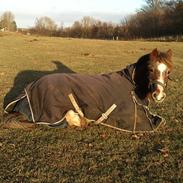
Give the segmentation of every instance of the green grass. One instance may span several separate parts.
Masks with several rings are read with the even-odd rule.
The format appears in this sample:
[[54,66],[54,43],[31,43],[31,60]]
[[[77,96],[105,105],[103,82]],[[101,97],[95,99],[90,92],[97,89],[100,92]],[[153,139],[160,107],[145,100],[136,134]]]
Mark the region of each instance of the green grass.
[[[100,126],[94,126],[83,130],[77,129],[48,129],[43,127],[30,131],[0,129],[0,182],[4,183],[13,182],[28,182],[37,183],[48,182],[52,183],[63,182],[166,182],[183,182],[183,73],[183,43],[169,42],[116,41],[87,40],[54,38],[26,36],[11,34],[0,34],[0,107],[2,108],[3,98],[13,85],[16,75],[23,71],[26,75],[19,84],[23,86],[26,80],[31,80],[38,77],[42,74],[56,72],[57,68],[53,61],[59,61],[73,71],[83,73],[99,73],[115,71],[120,69],[130,63],[136,62],[140,56],[149,52],[156,47],[161,50],[165,51],[171,48],[174,54],[173,61],[175,65],[172,77],[167,90],[167,97],[164,103],[160,105],[153,105],[152,109],[165,118],[167,122],[165,127],[156,133],[143,135],[138,139],[133,139],[130,134],[123,133]],[[2,109],[0,115],[2,117]]]

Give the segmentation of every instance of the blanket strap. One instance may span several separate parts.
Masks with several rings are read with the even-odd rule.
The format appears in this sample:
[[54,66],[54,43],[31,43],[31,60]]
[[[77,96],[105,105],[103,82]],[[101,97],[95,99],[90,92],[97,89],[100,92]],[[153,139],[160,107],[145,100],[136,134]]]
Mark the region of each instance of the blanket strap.
[[69,98],[75,109],[81,117],[84,117],[84,115],[82,111],[78,105],[73,95],[71,94],[67,95],[69,96]]
[[[104,120],[108,119],[108,117],[113,111],[117,106],[116,104],[113,104],[106,112],[102,114],[100,118],[96,121],[95,122],[95,124],[101,124]],[[73,95],[72,94],[72,93],[68,95],[70,100],[74,107],[76,111],[76,113],[77,111],[79,115],[84,118],[84,115],[81,109],[78,105]],[[90,121],[94,121],[95,120],[88,120]]]
[[99,124],[103,122],[104,120],[108,119],[108,117],[113,111],[117,106],[116,104],[113,104],[106,112],[102,114],[102,115],[95,123],[95,124]]

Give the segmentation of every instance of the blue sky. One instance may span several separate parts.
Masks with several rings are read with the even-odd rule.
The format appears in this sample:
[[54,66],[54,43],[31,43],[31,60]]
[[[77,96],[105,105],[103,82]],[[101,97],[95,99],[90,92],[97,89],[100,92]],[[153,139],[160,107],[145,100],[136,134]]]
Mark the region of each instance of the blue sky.
[[144,0],[28,0],[30,1],[22,0],[0,0],[0,15],[6,11],[11,11],[15,15],[15,19],[19,27],[29,27],[33,26],[35,21],[36,17],[45,16],[49,16],[59,25],[63,24],[65,26],[71,25],[75,20],[80,20],[84,16],[91,16],[95,18],[100,19],[104,21],[111,21],[115,23],[119,23],[122,18],[126,15],[134,13],[138,9],[144,4]]

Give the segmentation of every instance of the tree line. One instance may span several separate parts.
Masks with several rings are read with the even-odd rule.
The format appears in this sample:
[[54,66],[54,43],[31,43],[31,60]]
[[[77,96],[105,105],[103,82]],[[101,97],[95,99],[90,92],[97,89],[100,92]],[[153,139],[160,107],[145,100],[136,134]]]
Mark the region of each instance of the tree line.
[[105,39],[112,39],[113,37],[117,37],[121,28],[121,27],[112,23],[104,22],[100,21],[88,16],[83,17],[80,21],[76,21],[69,27],[64,27],[62,26],[58,27],[54,21],[50,18],[45,16],[46,17],[41,17],[36,19],[35,24],[35,26],[30,29],[29,30],[30,33],[51,36],[67,37],[80,38],[86,38]]
[[183,0],[145,0],[145,5],[134,14],[124,18],[119,24],[115,24],[107,22],[103,22],[95,19],[91,17],[84,17],[79,21],[75,21],[72,26],[63,28],[63,26],[59,27],[55,24],[55,22],[48,17],[42,17],[37,19],[34,27],[30,29],[30,32],[35,33],[52,36],[57,36],[79,38],[84,38],[107,39],[128,39],[151,38],[156,37],[156,38],[164,36],[172,36],[183,35]]
[[135,15],[133,15],[123,22],[123,26],[126,30],[126,36],[132,38],[148,38],[155,37],[168,36],[183,35],[183,1],[181,0],[173,0],[169,1],[161,0],[146,0],[146,5],[139,10]]
[[[68,27],[64,27],[63,25],[59,27],[52,19],[46,16],[44,17],[37,18],[33,27],[27,31],[33,34],[51,36],[66,37],[81,38],[104,39],[128,39],[151,38],[156,38],[166,36],[183,36],[183,0],[144,0],[145,5],[143,6],[132,15],[123,18],[119,24],[115,24],[111,22],[106,22],[95,19],[91,17],[85,16],[79,21],[75,21],[72,25]],[[14,21],[14,17],[13,15],[9,24],[6,23],[6,27],[16,27],[16,22]],[[3,15],[1,18],[0,25],[1,26],[7,18],[2,18],[7,16]]]

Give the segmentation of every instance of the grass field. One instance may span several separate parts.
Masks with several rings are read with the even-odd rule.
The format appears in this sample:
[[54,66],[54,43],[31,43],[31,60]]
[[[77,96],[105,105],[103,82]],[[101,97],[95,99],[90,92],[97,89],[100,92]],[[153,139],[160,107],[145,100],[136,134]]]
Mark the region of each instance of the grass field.
[[183,73],[183,43],[169,42],[115,41],[88,40],[53,38],[26,36],[11,34],[0,34],[0,107],[1,109],[0,116],[2,116],[3,100],[6,94],[15,83],[18,92],[29,82],[45,74],[64,71],[69,72],[71,71],[83,73],[98,73],[109,72],[119,70],[129,63],[136,62],[139,57],[155,48],[165,51],[171,48],[174,54],[173,61],[175,65],[167,91],[167,97],[163,104],[159,105],[153,105],[152,109],[165,118],[167,122],[165,127],[158,132],[153,134],[147,134],[137,139],[133,139],[130,134],[123,133],[100,126],[95,126],[84,130],[76,129],[50,129],[43,127],[38,128],[32,131],[0,129],[0,182],[4,183],[15,182],[47,183],[70,182],[167,182],[183,182]]

